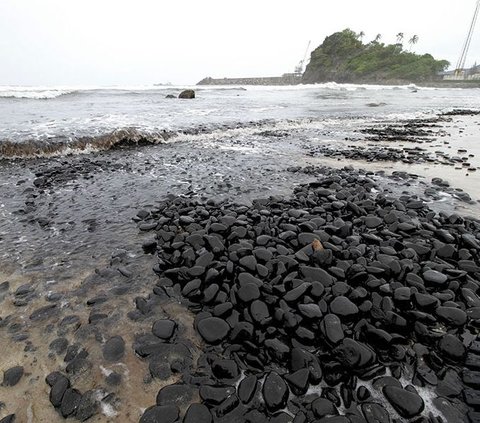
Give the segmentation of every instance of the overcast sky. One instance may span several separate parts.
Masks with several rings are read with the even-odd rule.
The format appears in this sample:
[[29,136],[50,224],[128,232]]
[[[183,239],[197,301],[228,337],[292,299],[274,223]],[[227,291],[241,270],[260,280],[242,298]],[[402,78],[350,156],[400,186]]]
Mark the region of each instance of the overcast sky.
[[[476,0],[404,0],[398,1],[376,0],[338,0],[332,1],[310,0],[129,0],[0,0],[0,85],[90,85],[146,84],[168,82],[179,84],[194,84],[204,77],[275,76],[292,70],[303,57],[308,41],[312,41],[309,53],[328,35],[348,27],[357,32],[365,31],[364,41],[373,39],[380,32],[383,42],[394,42],[397,32],[404,32],[406,40],[416,33],[420,39],[414,50],[419,53],[428,52],[455,65],[472,19]],[[475,31],[467,61],[468,67],[480,58],[480,21]]]

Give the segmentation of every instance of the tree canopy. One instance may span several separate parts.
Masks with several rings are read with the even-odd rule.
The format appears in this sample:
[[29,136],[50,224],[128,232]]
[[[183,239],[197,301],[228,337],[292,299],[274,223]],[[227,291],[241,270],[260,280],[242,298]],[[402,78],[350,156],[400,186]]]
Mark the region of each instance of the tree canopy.
[[[311,53],[311,59],[303,76],[303,82],[309,83],[335,81],[340,82],[377,82],[400,81],[420,82],[438,79],[438,74],[449,66],[449,62],[445,60],[436,60],[429,54],[420,55],[404,50],[403,46],[399,41],[395,44],[385,44],[380,42],[381,33],[373,41],[363,44],[363,33],[357,34],[349,28],[340,32],[337,32],[325,38],[324,42]],[[397,33],[397,40],[401,37]]]

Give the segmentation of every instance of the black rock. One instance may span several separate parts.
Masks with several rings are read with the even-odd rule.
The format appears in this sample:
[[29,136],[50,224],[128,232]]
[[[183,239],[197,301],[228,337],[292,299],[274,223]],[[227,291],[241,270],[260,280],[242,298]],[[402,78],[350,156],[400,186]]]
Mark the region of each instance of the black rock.
[[208,408],[202,404],[194,403],[189,406],[186,412],[182,423],[212,423],[212,416]]
[[390,423],[391,421],[388,411],[380,404],[376,403],[372,403],[368,402],[369,403],[363,403],[361,406],[362,411],[367,422],[368,423]]
[[445,334],[439,342],[439,347],[440,351],[444,354],[450,359],[457,361],[459,361],[463,359],[466,353],[466,349],[462,342],[455,336],[451,334]]
[[16,385],[20,380],[24,373],[24,370],[23,366],[15,366],[5,371],[3,380],[2,385],[3,386],[11,387]]
[[11,414],[6,416],[0,420],[0,423],[15,423],[16,419],[16,415],[15,414]]
[[222,359],[217,359],[213,361],[211,366],[214,376],[220,379],[235,379],[239,376],[239,372],[237,364],[234,360]]
[[441,285],[445,284],[448,280],[448,276],[435,270],[427,270],[427,271],[423,273],[423,279],[427,282],[434,285]]
[[374,353],[365,345],[350,338],[345,338],[338,347],[335,348],[333,352],[336,359],[345,366],[352,369],[363,368],[372,362],[374,358]]
[[169,319],[161,319],[154,322],[152,329],[152,333],[156,336],[161,339],[168,340],[172,337],[175,331],[177,324],[173,321]]
[[284,380],[275,372],[270,372],[266,377],[264,382],[262,391],[264,400],[267,407],[271,412],[277,411],[285,407],[288,399],[289,391],[288,387]]
[[334,345],[340,342],[344,338],[344,334],[341,323],[340,319],[334,314],[327,314],[322,321],[320,327],[323,334],[326,338],[328,342]]
[[314,400],[311,405],[313,413],[315,414],[315,416],[320,418],[329,415],[337,415],[338,411],[334,404],[332,402],[325,398],[319,398],[315,400]]
[[348,318],[357,315],[359,311],[358,307],[353,303],[345,296],[337,296],[330,304],[330,311],[335,315]]
[[70,380],[61,374],[56,380],[50,391],[50,401],[54,407],[60,407],[64,395],[66,391],[70,386]]
[[223,319],[216,317],[208,317],[199,321],[197,325],[197,329],[200,334],[205,341],[211,344],[217,344],[221,342],[228,334],[230,330],[229,326]]
[[103,347],[103,356],[107,361],[112,362],[116,362],[123,358],[125,351],[125,342],[121,336],[114,336],[107,340],[107,341]]
[[410,418],[414,417],[419,414],[423,411],[425,405],[423,399],[419,395],[415,393],[402,388],[395,387],[390,385],[383,388],[383,393],[390,403],[400,415],[405,418]]
[[164,406],[153,406],[148,408],[143,414],[138,423],[173,423],[178,420],[179,415],[179,411],[177,407],[173,405],[168,405]]
[[98,408],[98,402],[96,398],[96,392],[91,390],[84,393],[81,398],[76,411],[75,418],[80,421],[85,421],[94,416]]
[[256,300],[251,303],[250,308],[250,313],[254,321],[261,324],[266,323],[267,319],[270,317],[268,307],[263,301],[259,300]]
[[237,391],[240,401],[246,404],[250,402],[254,396],[258,386],[258,381],[256,376],[251,375],[244,378],[240,383],[238,387],[238,391]]
[[291,374],[285,375],[284,378],[288,383],[293,394],[299,396],[303,395],[307,392],[309,385],[309,380],[310,372],[307,368],[303,368]]
[[64,393],[60,408],[60,411],[63,417],[67,417],[75,413],[77,409],[80,402],[82,396],[80,392],[76,389],[68,388]]
[[219,405],[224,401],[230,396],[235,393],[235,388],[230,386],[218,386],[202,385],[199,391],[200,397],[205,403],[215,405]]
[[238,296],[240,300],[247,303],[257,299],[260,297],[260,292],[256,284],[252,283],[247,283],[239,288],[238,292]]
[[462,326],[466,323],[467,317],[466,313],[462,310],[458,308],[451,307],[439,306],[435,311],[439,318],[440,318],[447,324],[451,326],[456,327]]
[[157,405],[161,406],[174,405],[181,407],[185,406],[190,403],[195,394],[195,389],[189,385],[177,383],[178,384],[167,385],[160,389],[157,395],[156,400]]
[[300,272],[305,282],[314,282],[316,281],[322,283],[323,287],[328,287],[332,285],[334,281],[333,277],[324,270],[316,267],[300,266]]

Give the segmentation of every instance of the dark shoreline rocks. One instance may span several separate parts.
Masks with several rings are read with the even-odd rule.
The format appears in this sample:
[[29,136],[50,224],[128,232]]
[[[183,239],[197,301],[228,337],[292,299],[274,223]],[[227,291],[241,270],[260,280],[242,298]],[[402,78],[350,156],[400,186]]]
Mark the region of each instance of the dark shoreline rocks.
[[[410,418],[422,415],[425,405],[413,386],[444,389],[459,379],[464,362],[473,371],[480,370],[480,356],[466,352],[477,335],[480,319],[477,314],[480,273],[479,260],[480,222],[455,215],[435,214],[421,201],[406,195],[399,198],[372,191],[379,188],[372,180],[349,169],[329,172],[316,182],[296,188],[291,199],[272,198],[254,201],[252,207],[217,201],[200,202],[186,198],[173,198],[145,216],[141,224],[156,223],[158,265],[155,270],[174,296],[197,314],[196,329],[207,344],[198,362],[202,377],[191,363],[182,368],[183,380],[193,385],[199,383],[205,421],[238,418],[242,421],[293,421],[282,410],[285,406],[297,421],[390,422],[384,405],[389,401],[400,416]],[[473,413],[480,409],[472,375],[466,372],[463,378],[473,387],[469,390],[448,388],[449,396],[441,400],[443,413],[459,413],[467,403]],[[411,385],[404,388],[391,382],[380,383],[388,369],[395,378],[410,378]],[[384,403],[374,401],[368,389],[358,385],[360,380],[373,381],[378,396],[384,395]],[[325,385],[320,394],[304,394],[321,382]],[[343,404],[345,416],[336,416],[338,407]],[[438,422],[434,410],[429,410],[433,418],[421,421]],[[241,380],[237,367],[244,373]]]

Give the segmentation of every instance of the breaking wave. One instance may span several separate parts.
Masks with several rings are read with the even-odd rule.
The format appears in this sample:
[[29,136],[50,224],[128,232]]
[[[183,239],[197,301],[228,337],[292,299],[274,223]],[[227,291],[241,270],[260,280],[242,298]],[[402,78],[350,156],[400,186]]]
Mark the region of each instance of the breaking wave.
[[277,133],[287,130],[294,130],[298,128],[324,128],[326,120],[306,119],[292,119],[278,121],[270,120],[239,122],[217,125],[208,127],[204,125],[180,130],[171,130],[149,131],[132,128],[122,128],[105,134],[92,136],[83,136],[76,138],[58,137],[39,140],[27,140],[20,142],[16,142],[8,140],[0,140],[0,159],[28,158],[62,156],[73,154],[89,154],[103,151],[132,148],[183,141],[193,141],[206,142],[223,137],[252,136],[262,136],[266,135],[275,137]]

